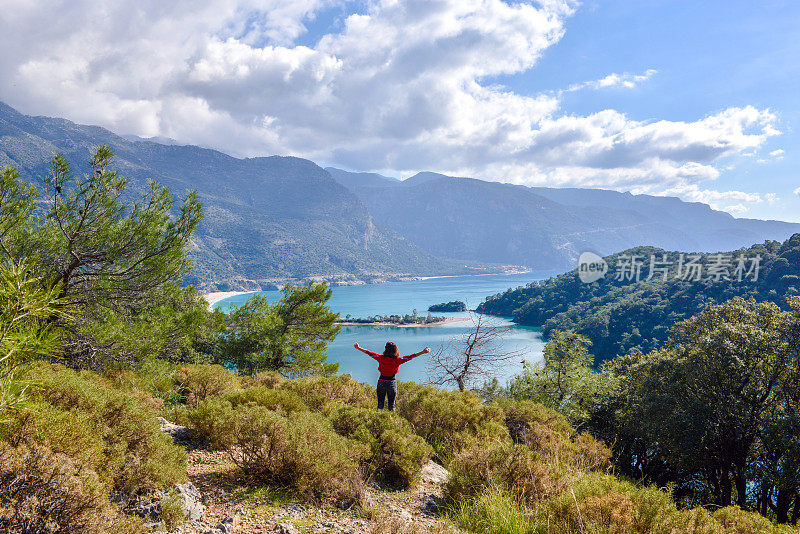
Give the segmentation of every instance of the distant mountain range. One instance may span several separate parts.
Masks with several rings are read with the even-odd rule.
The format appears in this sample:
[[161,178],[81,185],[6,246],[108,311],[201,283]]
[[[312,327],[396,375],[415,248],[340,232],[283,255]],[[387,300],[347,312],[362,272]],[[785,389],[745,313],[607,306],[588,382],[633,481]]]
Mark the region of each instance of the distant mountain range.
[[16,166],[24,177],[35,180],[46,174],[53,153],[62,152],[76,172],[85,172],[92,148],[107,143],[117,153],[116,168],[129,179],[134,192],[145,190],[147,179],[155,179],[181,197],[190,189],[198,190],[206,213],[191,245],[195,268],[187,281],[205,289],[263,289],[286,281],[324,278],[345,283],[429,275],[494,272],[511,265],[550,270],[571,268],[579,252],[590,250],[603,255],[639,245],[651,245],[672,250],[728,250],[770,239],[782,240],[800,229],[800,224],[735,218],[704,205],[668,198],[591,189],[533,188],[423,172],[403,181],[373,173],[355,173],[332,168],[324,169],[305,159],[279,156],[239,159],[214,150],[181,145],[169,138],[122,137],[100,127],[79,125],[64,119],[27,116],[0,102],[0,167]]
[[433,254],[453,258],[467,258],[480,261],[520,264],[536,269],[572,269],[580,252],[589,251],[605,255],[637,246],[648,245],[666,249],[705,252],[732,250],[768,240],[784,240],[800,229],[800,224],[739,218],[711,209],[707,204],[686,202],[674,197],[640,195],[597,189],[529,187],[423,172],[401,181],[375,174],[353,173],[331,168],[326,168],[335,179],[359,196],[377,220]]
[[133,191],[144,191],[150,178],[170,188],[177,197],[192,189],[197,190],[204,205],[205,216],[191,244],[195,267],[187,281],[205,289],[252,289],[267,288],[282,282],[320,277],[342,281],[383,279],[408,276],[486,272],[500,267],[437,258],[374,220],[364,205],[354,194],[334,180],[329,173],[310,161],[292,157],[235,158],[217,151],[197,147],[126,139],[102,128],[78,125],[67,120],[23,115],[0,103],[0,168],[13,165],[29,180],[47,174],[49,161],[56,152],[62,152],[76,172],[87,172],[91,149],[103,143],[110,145],[116,154],[116,168],[129,179]]

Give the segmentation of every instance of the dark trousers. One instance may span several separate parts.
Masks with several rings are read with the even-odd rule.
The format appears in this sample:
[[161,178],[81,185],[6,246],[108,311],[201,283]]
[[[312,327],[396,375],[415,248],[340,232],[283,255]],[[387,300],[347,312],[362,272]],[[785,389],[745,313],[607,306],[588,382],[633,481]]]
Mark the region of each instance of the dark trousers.
[[394,411],[395,401],[397,389],[396,381],[378,380],[377,388],[376,388],[378,403],[378,408],[379,410],[384,408],[384,401],[388,398],[388,411]]

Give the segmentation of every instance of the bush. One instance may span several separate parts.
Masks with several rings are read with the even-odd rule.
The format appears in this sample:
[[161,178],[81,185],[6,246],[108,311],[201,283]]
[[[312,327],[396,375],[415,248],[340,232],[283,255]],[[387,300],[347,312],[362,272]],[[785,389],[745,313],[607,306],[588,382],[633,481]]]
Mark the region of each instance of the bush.
[[449,498],[456,501],[463,501],[476,498],[490,488],[499,489],[513,495],[520,504],[532,505],[543,499],[561,492],[571,483],[571,474],[557,464],[543,461],[540,454],[523,445],[513,445],[506,443],[477,442],[459,452],[450,463],[450,477],[445,490]]
[[538,514],[541,522],[547,521],[553,533],[592,532],[614,534],[618,533],[677,534],[774,534],[798,532],[791,527],[775,525],[761,515],[751,512],[745,512],[734,506],[720,509],[712,514],[702,508],[678,510],[668,494],[652,486],[641,486],[606,475],[595,473],[581,478],[570,489],[542,504]]
[[226,395],[223,398],[231,403],[233,407],[241,405],[253,405],[262,406],[274,411],[279,411],[284,414],[303,411],[309,411],[309,408],[298,395],[295,391],[286,390],[272,389],[260,386],[256,386],[233,392]]
[[78,532],[88,534],[102,534],[112,531],[119,534],[140,532],[141,521],[121,515],[111,503],[105,488],[95,473],[78,467],[72,459],[63,454],[57,454],[42,446],[22,443],[16,447],[0,443],[0,531],[11,534],[33,533],[66,534]]
[[332,405],[342,403],[363,408],[373,407],[375,403],[374,389],[355,380],[348,374],[330,377],[311,376],[293,380],[285,380],[277,383],[276,387],[285,390],[295,392],[313,411],[324,411]]
[[447,462],[458,450],[480,439],[508,441],[510,436],[503,423],[503,412],[497,405],[482,405],[479,397],[471,392],[460,392],[439,390],[429,386],[422,386],[411,383],[404,383],[400,386],[396,405],[397,413],[409,421],[414,432],[432,445],[439,458]]
[[369,455],[367,447],[356,441],[346,439],[335,432],[329,421],[320,415],[306,412],[294,413],[289,419],[262,406],[248,405],[233,409],[227,401],[223,401],[220,420],[225,420],[225,427],[217,433],[217,443],[227,450],[234,462],[249,479],[261,483],[274,483],[292,486],[302,497],[318,499],[328,497],[350,500],[362,498],[364,488],[359,466]]
[[201,364],[179,366],[172,374],[174,383],[181,396],[184,403],[194,404],[211,396],[219,396],[236,389],[240,386],[237,375],[218,365]]
[[169,530],[174,530],[189,518],[184,508],[183,499],[178,490],[173,490],[168,493],[160,500],[158,508],[160,517],[165,527]]
[[138,394],[115,389],[108,380],[90,372],[77,373],[60,365],[40,364],[27,371],[23,378],[31,384],[31,402],[12,413],[12,420],[0,432],[0,438],[7,440],[24,438],[69,456],[79,467],[95,472],[106,488],[130,493],[159,489],[184,481],[186,474],[185,468],[187,456],[184,450],[173,445],[169,437],[160,431],[154,408]]
[[366,466],[369,472],[377,478],[393,486],[403,488],[407,487],[416,479],[423,464],[431,455],[432,450],[423,439],[413,433],[408,422],[393,413],[349,406],[341,406],[331,414],[332,427],[341,435],[356,440],[369,446],[371,453]]
[[466,531],[484,534],[527,534],[534,531],[536,524],[531,512],[518,504],[512,495],[502,489],[494,488],[486,490],[475,498],[460,502],[449,511],[449,517],[457,526]]

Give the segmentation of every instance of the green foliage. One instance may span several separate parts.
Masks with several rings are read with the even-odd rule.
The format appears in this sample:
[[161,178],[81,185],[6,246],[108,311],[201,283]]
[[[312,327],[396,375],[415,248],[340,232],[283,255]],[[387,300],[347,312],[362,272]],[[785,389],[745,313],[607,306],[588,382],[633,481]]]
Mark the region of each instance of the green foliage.
[[177,490],[172,490],[162,497],[158,505],[158,509],[161,520],[166,528],[170,530],[174,530],[186,521],[188,517],[183,505],[183,499]]
[[[648,259],[652,253],[660,258],[664,254],[676,259],[679,253],[650,247],[636,247],[605,258],[609,266],[609,275],[594,283],[585,284],[580,281],[575,270],[546,280],[490,297],[478,307],[478,311],[496,315],[513,316],[515,322],[541,327],[546,337],[555,330],[571,331],[585,336],[591,340],[597,364],[636,350],[647,352],[661,347],[668,337],[672,326],[699,313],[709,304],[718,304],[738,296],[746,299],[751,297],[784,306],[786,297],[800,295],[800,285],[793,273],[800,264],[800,233],[783,242],[770,241],[729,253],[734,259],[743,254],[746,258],[761,256],[758,280],[713,280],[692,281],[677,279],[674,266],[666,281],[657,276],[648,281],[644,275],[640,282],[620,281],[614,275],[622,258],[634,255]],[[700,263],[712,264],[713,254],[701,255]]]
[[416,479],[423,464],[431,455],[431,449],[422,438],[413,434],[409,423],[395,414],[386,411],[348,406],[341,406],[330,415],[334,429],[340,434],[365,444],[370,448],[371,455],[368,461],[368,471],[379,479],[396,487],[406,488]]
[[411,383],[403,383],[399,385],[396,406],[397,413],[408,421],[416,434],[422,437],[432,446],[440,459],[447,461],[460,449],[479,438],[508,439],[508,433],[503,422],[502,410],[498,406],[482,404],[479,397],[471,392],[460,392],[439,390],[429,386],[422,386]]
[[239,388],[239,380],[238,376],[218,365],[197,364],[180,366],[172,372],[173,381],[177,390],[180,394],[182,403],[194,404],[212,396],[220,396]]
[[498,488],[489,488],[476,497],[471,499],[458,501],[449,511],[449,518],[460,528],[469,532],[484,534],[527,534],[535,531],[536,523],[531,511],[520,505],[508,491]]
[[216,423],[213,431],[214,441],[226,450],[245,476],[261,483],[283,484],[293,487],[302,497],[314,499],[329,498],[348,499],[360,499],[364,490],[359,465],[369,454],[367,448],[358,442],[346,439],[335,432],[329,421],[320,415],[307,412],[293,413],[290,419],[265,407],[256,405],[241,405],[234,409],[224,402],[216,406],[220,423]]
[[358,382],[349,375],[345,374],[331,377],[311,376],[298,379],[281,381],[275,387],[296,393],[304,402],[314,410],[326,412],[330,406],[337,405],[341,403],[362,408],[370,408],[374,406],[375,400],[374,388]]
[[721,305],[710,306],[697,316],[675,326],[667,348],[649,354],[633,353],[608,364],[608,372],[614,374],[620,385],[619,390],[591,423],[594,432],[616,442],[616,463],[621,473],[637,478],[645,478],[661,485],[676,483],[675,497],[684,504],[713,503],[724,506],[733,502],[745,508],[754,508],[785,523],[800,487],[796,467],[800,458],[800,449],[795,438],[798,427],[798,372],[796,315],[782,311],[774,304],[734,299]]
[[580,424],[586,421],[599,403],[614,389],[613,379],[611,375],[595,372],[591,367],[593,360],[587,349],[590,343],[588,339],[583,336],[569,332],[565,333],[556,330],[552,332],[545,348],[543,363],[532,365],[526,362],[522,373],[511,380],[508,385],[506,394],[512,398],[533,400],[563,413],[572,424]]
[[137,518],[131,518],[119,513],[109,500],[104,485],[97,480],[96,474],[83,468],[65,454],[55,453],[46,447],[36,444],[22,443],[14,447],[0,441],[0,531],[10,534],[43,533],[54,534],[70,534],[79,532],[86,534],[105,534],[112,531],[121,534],[137,534],[141,532],[141,521]]
[[168,190],[152,182],[139,201],[128,204],[124,201],[129,195],[127,180],[111,169],[113,154],[108,146],[100,145],[93,154],[88,175],[75,177],[66,159],[60,153],[52,159],[50,172],[44,180],[44,213],[32,209],[39,198],[36,190],[19,182],[18,173],[7,169],[0,180],[0,212],[16,225],[13,230],[1,225],[2,257],[15,263],[36,257],[32,266],[47,288],[58,288],[58,296],[67,300],[76,312],[67,317],[53,317],[70,332],[67,357],[76,364],[99,367],[104,359],[135,361],[143,356],[142,350],[170,346],[167,339],[187,325],[183,316],[169,333],[142,337],[143,332],[155,334],[153,325],[165,326],[163,306],[174,306],[179,290],[176,285],[189,267],[185,247],[200,218],[201,206],[194,193],[188,193],[176,216],[172,216],[174,201]]
[[12,412],[13,419],[0,432],[0,439],[13,442],[23,440],[46,446],[55,452],[67,455],[81,468],[97,474],[99,482],[107,488],[131,493],[140,491],[162,489],[185,479],[186,452],[173,445],[170,439],[161,431],[155,419],[155,403],[140,395],[115,388],[109,381],[91,372],[78,373],[55,364],[39,364],[25,371],[21,378],[31,385],[29,402]]
[[7,260],[0,264],[0,417],[4,416],[5,411],[20,404],[25,399],[25,388],[17,379],[17,375],[23,365],[38,357],[55,356],[61,347],[60,331],[55,328],[50,319],[57,316],[64,316],[64,301],[57,296],[60,290],[58,286],[48,288],[42,284],[42,280],[30,274],[30,264],[26,261],[15,263]]
[[326,305],[332,294],[325,282],[302,287],[288,285],[283,288],[283,295],[278,302],[271,304],[263,296],[257,295],[230,313],[228,330],[220,339],[220,357],[223,363],[233,365],[240,373],[252,374],[266,370],[278,371],[285,375],[294,377],[317,373],[328,375],[337,372],[338,364],[325,363],[325,351],[328,342],[332,341],[338,333],[340,327],[335,323],[339,316]]

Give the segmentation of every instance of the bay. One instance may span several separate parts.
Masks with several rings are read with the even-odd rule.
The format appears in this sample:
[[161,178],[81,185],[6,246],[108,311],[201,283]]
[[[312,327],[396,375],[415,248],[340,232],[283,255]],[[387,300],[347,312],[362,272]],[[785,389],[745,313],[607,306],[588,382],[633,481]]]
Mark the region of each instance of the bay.
[[[408,314],[416,309],[424,316],[429,305],[456,300],[464,301],[470,309],[474,308],[488,296],[557,274],[549,271],[536,271],[527,273],[431,278],[412,281],[333,287],[329,306],[341,316],[364,317],[377,315]],[[427,346],[435,350],[452,339],[467,333],[472,325],[469,312],[459,313],[434,313],[463,320],[438,326],[401,327],[360,325],[342,327],[338,336],[328,347],[327,356],[328,362],[339,362],[339,373],[348,373],[359,381],[371,383],[378,379],[377,362],[352,347],[355,342],[368,349],[381,353],[387,340],[396,342],[402,354],[417,352]],[[507,318],[492,318],[496,323],[508,326],[508,335],[504,337],[503,350],[519,352],[519,358],[505,362],[493,371],[502,383],[522,370],[522,361],[533,363],[541,360],[544,345],[539,328],[512,324]],[[429,377],[428,362],[425,355],[403,365],[398,376],[399,380],[425,383]],[[266,291],[233,296],[215,303],[214,307],[227,311],[246,302],[255,294],[262,294],[272,303],[281,297],[280,291]]]

